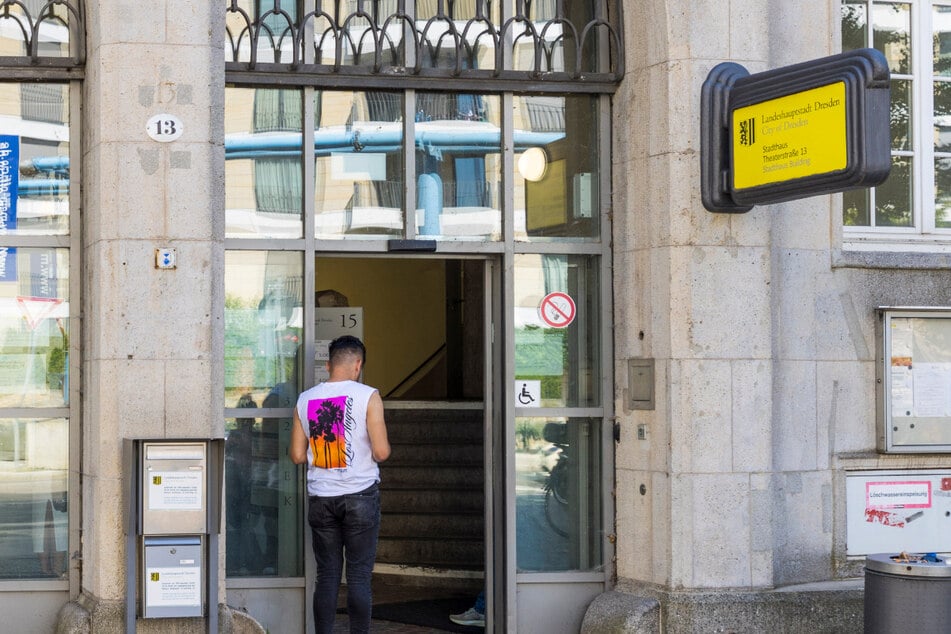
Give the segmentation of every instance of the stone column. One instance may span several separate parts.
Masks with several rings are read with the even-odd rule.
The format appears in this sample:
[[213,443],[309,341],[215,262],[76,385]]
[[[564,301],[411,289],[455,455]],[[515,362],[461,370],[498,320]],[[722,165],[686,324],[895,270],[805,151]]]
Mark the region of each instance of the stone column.
[[[87,2],[88,48],[83,107],[83,202],[84,260],[83,415],[82,604],[92,613],[92,632],[122,631],[126,580],[124,533],[127,520],[122,494],[131,475],[123,470],[121,455],[123,438],[209,438],[223,435],[223,189],[224,20],[220,3],[200,1],[113,1]],[[160,143],[146,135],[146,121],[160,113],[172,114],[182,122],[182,136],[174,142]],[[175,269],[158,269],[155,249],[169,247],[177,253]],[[223,602],[223,572],[219,596],[208,599],[211,606]],[[140,630],[158,631],[141,622]]]
[[628,73],[614,102],[615,308],[618,386],[627,384],[629,358],[655,358],[655,409],[629,411],[622,390],[615,396],[623,433],[617,455],[618,579],[668,588],[708,589],[769,586],[772,579],[769,505],[762,509],[762,490],[768,487],[771,466],[772,350],[770,211],[739,216],[706,212],[700,201],[700,90],[709,70],[720,61],[738,61],[754,72],[767,68],[769,2],[671,0],[625,4],[625,44]]

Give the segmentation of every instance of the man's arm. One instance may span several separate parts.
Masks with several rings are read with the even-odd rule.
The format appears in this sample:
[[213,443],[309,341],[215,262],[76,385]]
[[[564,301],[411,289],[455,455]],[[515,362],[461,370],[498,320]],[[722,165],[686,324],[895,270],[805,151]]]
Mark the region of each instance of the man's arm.
[[383,404],[379,392],[374,392],[369,401],[367,407],[367,426],[371,447],[371,452],[374,460],[379,463],[384,461],[390,456],[391,450],[388,438],[385,424]]
[[294,464],[302,464],[306,462],[307,458],[307,438],[304,432],[297,408],[295,407],[293,414],[293,427],[288,452],[289,457]]

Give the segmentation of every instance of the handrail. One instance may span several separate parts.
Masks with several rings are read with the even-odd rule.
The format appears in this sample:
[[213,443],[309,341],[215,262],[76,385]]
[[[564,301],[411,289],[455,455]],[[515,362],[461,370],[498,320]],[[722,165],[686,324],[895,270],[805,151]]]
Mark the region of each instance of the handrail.
[[446,345],[444,342],[441,346],[414,369],[398,384],[387,393],[383,398],[390,398],[402,387],[408,383],[415,375],[421,371],[446,349]]

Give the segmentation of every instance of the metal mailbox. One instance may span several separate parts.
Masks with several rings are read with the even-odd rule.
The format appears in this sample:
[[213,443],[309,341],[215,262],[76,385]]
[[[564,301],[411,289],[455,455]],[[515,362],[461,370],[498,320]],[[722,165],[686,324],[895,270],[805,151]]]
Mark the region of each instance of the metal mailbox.
[[143,441],[141,451],[142,515],[142,535],[203,534],[207,532],[207,449],[204,442],[171,442]]
[[128,494],[130,519],[126,536],[128,577],[127,582],[126,630],[135,632],[137,616],[145,619],[162,618],[205,617],[209,632],[217,632],[218,560],[218,543],[221,520],[221,498],[224,443],[222,439],[149,440],[129,439],[125,446],[127,472],[132,474]]
[[144,618],[167,617],[202,617],[205,603],[205,584],[203,580],[205,567],[202,536],[179,536],[175,537],[145,537],[143,545],[143,568],[141,593]]

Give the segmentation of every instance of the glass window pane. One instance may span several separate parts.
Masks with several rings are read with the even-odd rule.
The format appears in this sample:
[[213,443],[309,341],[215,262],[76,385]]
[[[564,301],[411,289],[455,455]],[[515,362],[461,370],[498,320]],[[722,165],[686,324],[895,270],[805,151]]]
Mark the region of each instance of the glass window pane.
[[935,160],[935,225],[939,228],[951,228],[951,158],[939,158]]
[[514,128],[515,162],[515,236],[522,240],[568,238],[597,238],[599,234],[599,183],[597,98],[588,96],[524,96],[515,98]]
[[[460,69],[494,69],[496,52],[492,28],[497,33],[500,25],[499,12],[501,3],[481,0],[474,2],[439,2],[435,0],[416,0],[416,27],[420,33],[426,32],[426,38],[421,49],[423,66],[429,68],[454,68],[458,62]],[[454,39],[448,27],[451,21],[459,40]]]
[[66,405],[68,396],[68,359],[69,325],[68,281],[69,273],[67,249],[22,248],[0,247],[0,357],[0,407],[60,407]]
[[934,81],[934,150],[939,151],[951,151],[951,82],[943,81]]
[[3,28],[0,28],[0,48],[5,56],[25,56],[30,53],[27,48],[27,38],[32,38],[34,25],[39,36],[38,53],[40,57],[68,57],[70,53],[69,48],[70,25],[74,16],[64,4],[51,3],[46,0],[21,0],[20,2],[6,3],[3,9]]
[[951,6],[932,6],[933,52],[933,74],[940,76],[951,76]]
[[417,232],[422,237],[442,239],[482,239],[499,240],[501,236],[500,177],[501,169],[500,99],[496,96],[444,93],[417,93],[415,136],[417,184]]
[[525,393],[538,396],[516,403],[516,407],[575,407],[596,406],[601,403],[600,384],[600,296],[598,258],[593,256],[524,254],[515,256],[515,377]]
[[300,390],[300,340],[303,322],[302,299],[302,254],[296,252],[227,251],[225,259],[225,407],[292,407]]
[[[577,41],[574,33],[581,37],[586,25],[594,19],[594,2],[559,2],[555,0],[536,0],[529,2],[510,0],[512,15],[524,15],[525,20],[520,20],[509,25],[513,40],[513,66],[515,70],[530,71],[536,68],[536,53],[541,53],[538,57],[540,72],[574,72],[577,68]],[[584,34],[585,40],[582,52],[584,62],[583,71],[598,72],[598,41],[605,36],[606,30],[599,28],[591,28]],[[566,27],[561,19],[569,21],[574,29]],[[560,4],[563,14],[557,14]]]
[[894,73],[907,74],[911,73],[910,18],[910,5],[906,3],[874,3],[872,11],[873,27],[873,46],[884,53],[889,65],[890,70]]
[[865,2],[852,2],[846,1],[841,4],[842,51],[848,51],[868,47],[867,7]]
[[303,575],[303,532],[304,527],[301,472],[287,457],[293,418],[263,419],[251,417],[226,420],[225,466],[226,506],[226,574],[230,577],[256,577],[265,576],[294,577]]
[[602,474],[600,420],[584,418],[526,418],[516,418],[516,564],[519,572],[576,571],[594,571],[602,568]]
[[403,234],[404,205],[403,124],[403,92],[354,92],[322,91],[318,96],[315,111],[315,197],[316,233],[318,238],[398,236]]
[[890,84],[890,115],[891,147],[895,150],[912,150],[912,131],[912,82],[905,80],[892,80]]
[[225,159],[226,236],[240,238],[294,238],[302,236],[302,181],[301,142],[302,93],[297,90],[232,88],[226,88],[225,123]]
[[875,189],[876,211],[875,226],[904,227],[910,227],[914,226],[912,207],[911,173],[912,161],[910,157],[898,156],[892,158],[892,166],[890,174],[886,181]]
[[68,234],[69,206],[69,157],[68,86],[64,84],[28,84],[4,83],[0,86],[0,116],[5,120],[0,135],[0,233],[59,235]]
[[68,454],[68,420],[60,418],[50,419],[0,419],[0,579],[15,579],[65,577],[67,568],[68,535],[67,512]]
[[869,201],[869,190],[866,188],[860,188],[843,192],[843,222],[845,226],[870,226]]

